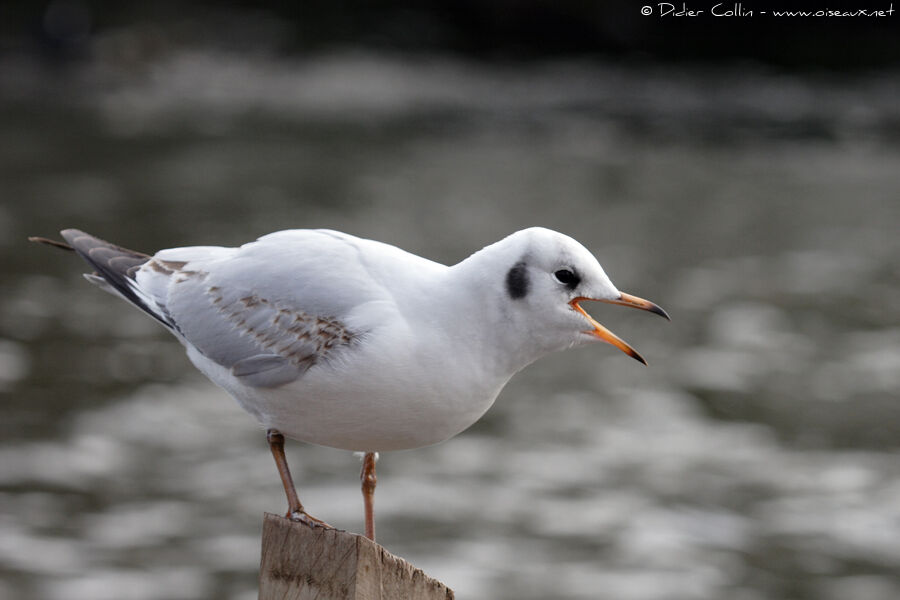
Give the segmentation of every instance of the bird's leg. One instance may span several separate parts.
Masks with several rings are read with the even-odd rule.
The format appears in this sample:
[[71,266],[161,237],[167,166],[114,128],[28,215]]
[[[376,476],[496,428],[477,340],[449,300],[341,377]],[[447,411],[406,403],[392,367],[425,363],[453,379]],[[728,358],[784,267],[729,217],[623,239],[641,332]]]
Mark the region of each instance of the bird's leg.
[[288,502],[288,517],[295,513],[305,512],[297,494],[287,462],[284,450],[284,437],[281,433],[274,429],[267,430],[267,440],[275,461],[278,472],[282,481]]
[[369,452],[364,455],[362,468],[360,476],[364,503],[365,519],[365,536],[374,541],[375,541],[374,504],[374,494],[377,481],[375,465],[377,458],[377,454],[373,452]]
[[303,522],[310,526],[319,526],[331,528],[328,524],[308,514],[301,503],[297,494],[287,462],[284,451],[284,436],[278,431],[270,428],[267,432],[267,440],[284,487],[288,502],[288,510],[286,518],[296,521]]

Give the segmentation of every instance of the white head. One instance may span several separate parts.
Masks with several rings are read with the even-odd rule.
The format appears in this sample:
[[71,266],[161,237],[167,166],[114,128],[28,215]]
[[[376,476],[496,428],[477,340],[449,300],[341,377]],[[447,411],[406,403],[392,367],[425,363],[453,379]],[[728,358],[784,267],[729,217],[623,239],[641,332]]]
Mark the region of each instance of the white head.
[[585,300],[594,300],[640,308],[668,318],[665,312],[654,303],[618,291],[593,255],[582,245],[566,235],[544,228],[530,228],[515,233],[477,253],[464,262],[479,266],[481,284],[495,301],[491,302],[510,335],[509,344],[518,345],[524,354],[526,364],[547,353],[597,341],[606,341],[646,365],[644,360],[633,348],[587,314],[579,304]]

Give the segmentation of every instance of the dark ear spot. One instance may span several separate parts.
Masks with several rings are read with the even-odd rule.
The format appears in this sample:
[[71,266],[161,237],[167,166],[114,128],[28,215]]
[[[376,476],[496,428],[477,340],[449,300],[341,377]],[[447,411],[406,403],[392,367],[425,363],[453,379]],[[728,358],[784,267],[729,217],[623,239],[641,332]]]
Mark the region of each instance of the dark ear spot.
[[529,281],[526,264],[520,261],[513,266],[508,272],[506,278],[506,288],[511,299],[520,299],[526,296],[529,290]]

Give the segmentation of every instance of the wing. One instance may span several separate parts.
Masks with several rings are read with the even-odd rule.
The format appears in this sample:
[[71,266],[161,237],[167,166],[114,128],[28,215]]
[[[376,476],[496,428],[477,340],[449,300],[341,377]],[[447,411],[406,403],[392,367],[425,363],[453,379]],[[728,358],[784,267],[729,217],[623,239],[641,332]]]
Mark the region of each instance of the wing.
[[[135,273],[151,259],[148,255],[115,245],[75,229],[67,229],[60,232],[69,244],[68,248],[73,250],[95,269],[95,273],[85,274],[88,281],[115,295],[117,295],[141,309],[168,327],[172,327],[152,302],[148,303],[133,285]],[[49,241],[54,245],[65,247],[65,244]]]
[[163,250],[140,267],[135,279],[139,293],[152,299],[180,337],[209,359],[226,368],[243,383],[256,387],[273,387],[293,381],[314,365],[333,358],[348,350],[366,334],[366,324],[355,318],[359,307],[375,302],[389,303],[392,299],[373,279],[359,258],[359,251],[351,236],[321,231],[298,230],[271,235],[236,249],[199,247]]

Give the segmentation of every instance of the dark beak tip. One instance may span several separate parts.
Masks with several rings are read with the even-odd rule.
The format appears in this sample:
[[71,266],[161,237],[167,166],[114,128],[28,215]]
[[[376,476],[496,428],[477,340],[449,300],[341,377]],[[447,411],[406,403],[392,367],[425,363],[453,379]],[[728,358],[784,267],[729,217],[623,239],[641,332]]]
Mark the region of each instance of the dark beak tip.
[[648,364],[646,360],[637,352],[636,351],[632,351],[632,353],[629,353],[629,356],[646,366],[648,366]]
[[671,322],[671,318],[670,317],[666,311],[660,307],[655,305],[655,310],[651,311],[658,315],[666,319],[666,320]]

